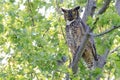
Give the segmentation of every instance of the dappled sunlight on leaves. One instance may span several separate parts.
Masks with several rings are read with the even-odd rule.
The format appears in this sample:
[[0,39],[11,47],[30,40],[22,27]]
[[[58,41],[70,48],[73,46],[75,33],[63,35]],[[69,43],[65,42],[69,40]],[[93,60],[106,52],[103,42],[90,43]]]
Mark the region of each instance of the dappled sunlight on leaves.
[[[65,32],[65,22],[61,11],[61,7],[70,8],[71,8],[77,5],[81,5],[81,10],[85,5],[87,0],[75,0],[77,1],[71,0],[64,0],[66,1],[60,0],[58,1],[52,0],[2,0],[0,2],[0,35],[0,80],[64,80],[66,73],[69,73],[71,78],[74,80],[88,80],[90,79],[90,75],[92,75],[91,79],[95,79],[100,73],[101,77],[103,80],[110,76],[111,79],[112,77],[116,79],[120,78],[119,73],[120,75],[120,49],[117,50],[109,55],[104,70],[102,70],[98,68],[92,71],[88,70],[85,65],[83,60],[80,61],[78,65],[79,65],[78,73],[74,76],[73,75],[71,68],[68,68],[69,64],[71,60],[71,54],[66,43]],[[118,16],[112,3],[110,6],[104,14],[98,16],[99,18],[93,33],[97,34],[102,32],[114,26],[120,25],[120,16]],[[110,48],[112,50],[118,46],[120,45],[120,29],[111,32],[100,37],[95,38],[95,46],[96,44],[98,54],[102,54],[105,52],[106,48]],[[93,23],[94,21],[92,17],[89,17],[87,23],[90,27],[94,27]],[[60,60],[64,55],[66,58],[66,62],[61,65],[58,65],[57,61]],[[102,0],[98,0],[97,5],[98,3],[98,10],[100,6],[101,6],[103,2]]]

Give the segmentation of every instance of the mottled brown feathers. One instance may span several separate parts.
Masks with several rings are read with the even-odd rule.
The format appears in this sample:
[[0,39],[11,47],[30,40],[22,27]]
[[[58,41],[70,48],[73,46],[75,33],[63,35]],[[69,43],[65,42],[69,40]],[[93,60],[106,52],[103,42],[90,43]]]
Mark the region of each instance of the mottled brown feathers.
[[64,12],[64,17],[67,22],[67,20],[71,21],[79,17],[79,12],[78,11],[80,7],[78,7],[80,6],[76,7],[73,9],[68,9],[70,10],[64,9],[62,7],[62,11]]
[[[76,53],[75,53],[78,47],[79,45],[80,47],[80,43],[85,33],[86,29],[87,28],[84,28],[81,24],[81,20],[79,14],[79,9],[80,7],[78,6],[72,9],[63,9],[62,7],[63,14],[64,12],[64,17],[66,22],[66,26],[65,31],[66,29],[66,38],[68,46],[69,47],[71,52],[73,56],[74,57]],[[83,54],[83,56],[82,56],[88,67],[89,68],[91,69],[92,68],[95,66],[95,62],[97,59],[96,55],[96,51],[93,38],[91,36],[90,39],[88,41],[86,47],[85,45],[85,50]]]

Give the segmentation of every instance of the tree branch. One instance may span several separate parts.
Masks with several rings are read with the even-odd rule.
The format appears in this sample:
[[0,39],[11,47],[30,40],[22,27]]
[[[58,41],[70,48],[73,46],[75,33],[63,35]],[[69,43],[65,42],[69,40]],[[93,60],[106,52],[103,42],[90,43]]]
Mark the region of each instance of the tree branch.
[[114,52],[119,50],[120,46],[120,45],[118,46],[112,50],[111,49],[110,54],[114,53]]
[[86,33],[83,38],[81,42],[80,46],[79,46],[75,56],[74,57],[72,64],[71,68],[72,67],[73,74],[74,72],[74,75],[77,71],[78,62],[82,56],[83,54],[84,48],[88,40],[89,36],[89,32],[86,32]]
[[95,10],[97,6],[96,5],[96,1],[93,1],[93,7],[92,5],[90,16],[91,14],[92,18],[95,12]]
[[[106,53],[105,51],[104,55],[100,56],[98,56],[98,61],[96,63],[96,67],[98,67],[102,69],[106,63],[107,58],[108,54],[110,54],[116,51],[120,48],[120,46],[117,47],[111,51],[108,49],[106,49]],[[96,37],[101,36],[110,32],[114,30],[115,29],[119,28],[120,26],[115,26],[117,27],[113,26],[112,28],[106,31],[95,36],[93,37]],[[101,75],[97,75],[99,76],[96,78],[96,80],[100,80]]]
[[73,59],[72,63],[70,67],[72,67],[72,70],[74,74],[77,72],[78,62],[80,59],[82,57],[85,46],[86,45],[88,40],[90,36],[90,34],[89,36],[90,31],[89,27],[81,20],[81,22],[82,26],[87,28],[86,32],[83,38],[82,39],[82,40],[79,46]]
[[55,7],[56,5],[55,9],[58,14],[63,14],[61,13],[61,9],[59,5],[60,4],[61,4],[65,1],[63,0],[56,0],[55,3],[56,4]]
[[30,12],[29,14],[31,18],[32,26],[35,26],[34,19],[32,15],[33,15],[32,8],[31,10],[32,6],[31,5],[30,0],[27,0],[28,2],[29,13]]
[[[106,51],[102,56],[98,56],[98,61],[96,63],[96,67],[98,67],[102,69],[106,63],[107,57],[109,53],[110,50],[108,49],[106,49]],[[97,76],[96,80],[100,80],[101,75],[98,75],[98,78]]]
[[88,16],[93,16],[96,6],[96,1],[94,0],[88,0],[86,6],[82,19],[84,23],[85,21],[86,23]]
[[98,56],[98,60],[96,64],[97,67],[102,68],[103,68],[106,62],[107,57],[110,51],[109,49],[106,49],[106,51],[103,55],[99,56],[101,55]]
[[[116,51],[120,48],[120,44],[119,46],[115,48],[111,51],[108,49],[106,49],[106,51],[103,55],[98,57],[98,61],[99,60],[96,65],[96,66],[102,69],[106,63],[107,58],[108,54],[110,54]],[[102,76],[98,75],[98,78],[97,76],[96,80],[100,80],[100,77]]]
[[96,17],[95,22],[94,20],[93,25],[96,25],[97,21],[98,23],[99,17]]
[[120,0],[116,0],[115,6],[118,13],[120,16]]
[[107,9],[111,1],[112,0],[105,0],[105,2],[101,9],[99,10],[97,14],[103,14]]
[[[86,33],[84,36],[81,42],[79,47],[78,48],[76,52],[76,55],[75,55],[71,65],[73,73],[75,74],[77,72],[77,68],[78,62],[81,58],[83,54],[84,48],[90,36],[89,33],[90,35],[90,30],[88,27]],[[108,50],[107,48],[106,51],[103,55],[98,55],[98,61],[96,61],[96,67],[98,67],[102,69],[106,63],[107,57],[110,52],[109,48]],[[113,30],[119,27],[120,27],[120,26],[115,26],[117,27],[114,26],[113,28],[108,30],[104,32],[99,35],[100,36],[112,31]],[[89,26],[85,26],[87,25],[81,20],[81,25],[82,23],[83,27],[87,27]],[[97,80],[101,79],[100,78],[100,76],[98,76]],[[117,47],[117,49],[118,49],[118,48]],[[115,50],[116,50],[116,49],[115,48]]]
[[[90,30],[86,24],[85,23],[88,17],[89,16],[93,16],[95,9],[96,6],[94,5],[96,4],[95,1],[96,0],[88,0],[84,13],[81,21],[82,26],[87,28],[84,36],[83,37],[81,42],[77,50],[76,51],[76,55],[74,57],[72,62],[70,66],[71,67],[74,74],[77,72],[78,62],[81,58],[83,54],[84,50],[85,47],[88,40],[91,36],[98,37],[108,33],[120,27],[120,26],[114,26],[110,29],[105,31],[106,32],[99,33],[101,34],[91,35],[90,33],[94,28],[94,26],[90,32]],[[102,69],[106,63],[107,57],[110,52],[109,48],[108,50],[107,48],[106,51],[103,55],[97,55],[98,57],[98,61],[96,61],[96,67],[98,67]],[[103,6],[99,11],[98,14],[101,14],[105,12],[109,5],[111,1],[112,0],[106,0]],[[98,17],[95,22],[92,24],[96,24],[99,19]],[[98,80],[99,80],[101,76],[100,75],[95,79]],[[69,74],[66,75],[69,76]],[[69,79],[68,77],[67,79]]]
[[106,31],[99,34],[93,35],[94,37],[98,37],[108,33],[120,27],[120,25],[118,26],[113,26],[111,29],[107,30]]
[[61,30],[63,37],[65,41],[65,43],[67,43],[66,38],[62,27],[61,25]]

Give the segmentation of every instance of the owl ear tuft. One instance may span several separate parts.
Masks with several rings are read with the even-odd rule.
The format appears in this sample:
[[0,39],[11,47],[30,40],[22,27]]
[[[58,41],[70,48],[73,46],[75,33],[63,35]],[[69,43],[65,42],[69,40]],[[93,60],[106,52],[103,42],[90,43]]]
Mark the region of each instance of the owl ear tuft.
[[61,8],[61,9],[65,14],[66,10],[65,9]]
[[80,6],[78,6],[73,9],[76,10],[80,9]]

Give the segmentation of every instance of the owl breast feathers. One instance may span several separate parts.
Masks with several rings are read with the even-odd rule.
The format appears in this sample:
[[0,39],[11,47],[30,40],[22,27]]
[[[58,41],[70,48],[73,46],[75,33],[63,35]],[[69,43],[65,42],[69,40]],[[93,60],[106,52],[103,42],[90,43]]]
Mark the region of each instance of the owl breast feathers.
[[[76,7],[73,9],[65,10],[67,9],[62,9],[63,13],[64,11],[64,16],[66,23],[66,30],[65,28],[66,32],[66,38],[68,46],[69,47],[73,57],[73,59],[76,53],[76,49],[77,51],[78,46],[80,46],[81,41],[85,33],[86,29],[86,28],[82,26],[80,16],[79,18],[79,13],[78,11],[80,7],[78,7],[80,6]],[[85,45],[85,49],[83,53],[82,57],[87,65],[88,67],[88,68],[92,69],[95,65],[95,61],[97,60],[96,49],[94,43],[94,41],[92,37],[90,37],[88,41],[86,47]]]

